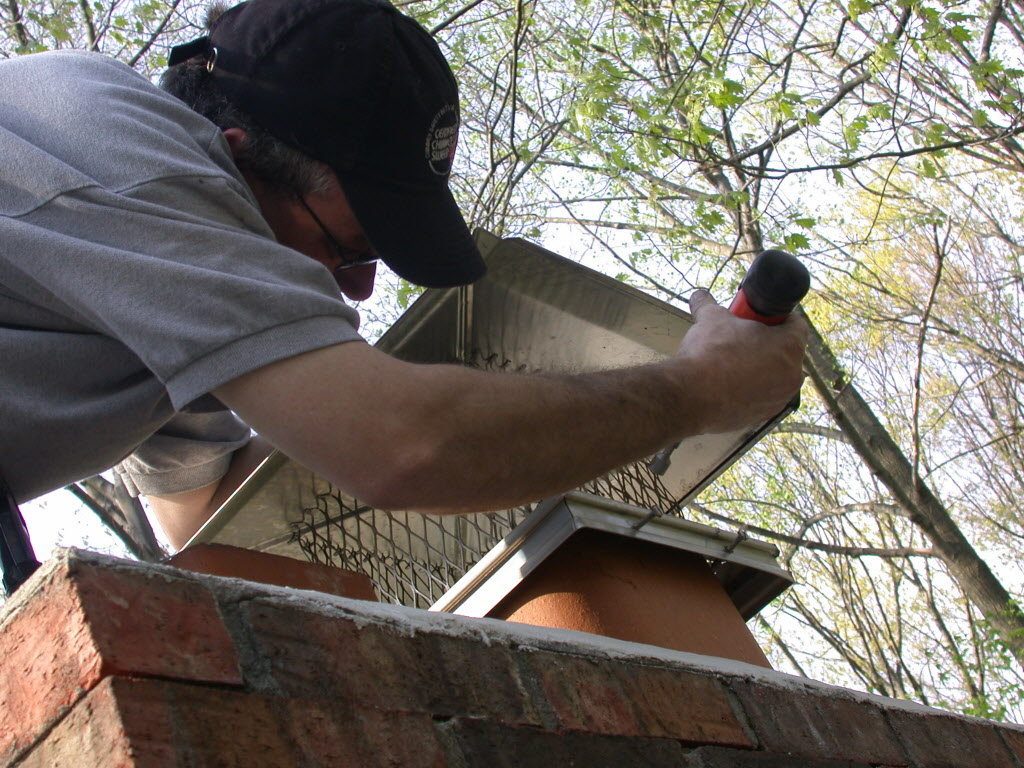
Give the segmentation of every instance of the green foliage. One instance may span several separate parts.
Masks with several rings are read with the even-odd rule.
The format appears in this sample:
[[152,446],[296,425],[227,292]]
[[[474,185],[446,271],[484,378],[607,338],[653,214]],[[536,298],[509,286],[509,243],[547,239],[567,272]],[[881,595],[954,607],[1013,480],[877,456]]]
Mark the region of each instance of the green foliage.
[[843,136],[846,142],[847,149],[851,153],[855,152],[860,147],[861,137],[868,126],[868,117],[864,115],[859,115],[849,122],[843,130]]
[[403,279],[400,280],[396,291],[394,297],[395,302],[398,308],[403,311],[409,307],[412,303],[423,291],[422,286],[417,286]]
[[871,12],[873,5],[871,0],[850,0],[847,7],[847,11],[851,20],[856,21],[861,15]]
[[745,90],[742,84],[726,77],[713,77],[706,80],[706,99],[714,106],[721,109],[725,109],[738,106],[744,102]]
[[795,253],[798,253],[807,249],[810,247],[810,240],[806,234],[798,232],[792,232],[784,236],[783,244],[784,248]]
[[[19,3],[21,25],[8,22],[4,24],[4,36],[0,38],[0,52],[5,56],[37,53],[57,49],[90,49],[107,53],[146,72],[162,67],[165,62],[165,47],[173,43],[167,31],[182,26],[180,5],[164,0],[153,0],[73,2],[63,0],[53,3],[29,0]],[[168,23],[174,17],[177,24]]]

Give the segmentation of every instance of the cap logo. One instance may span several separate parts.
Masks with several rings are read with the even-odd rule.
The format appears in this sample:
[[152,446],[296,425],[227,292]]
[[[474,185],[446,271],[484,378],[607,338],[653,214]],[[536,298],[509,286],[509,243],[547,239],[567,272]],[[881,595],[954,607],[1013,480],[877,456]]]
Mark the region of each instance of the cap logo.
[[427,135],[425,149],[426,159],[433,173],[442,176],[449,175],[456,150],[459,126],[459,117],[457,105],[449,104],[442,108],[434,117],[430,125]]

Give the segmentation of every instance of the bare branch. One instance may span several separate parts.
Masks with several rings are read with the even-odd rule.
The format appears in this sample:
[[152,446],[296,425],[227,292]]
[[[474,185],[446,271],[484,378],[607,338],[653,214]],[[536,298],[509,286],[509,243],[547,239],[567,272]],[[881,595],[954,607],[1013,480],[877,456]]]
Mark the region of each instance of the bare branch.
[[842,442],[849,442],[848,439],[842,431],[837,429],[803,422],[797,422],[786,420],[775,429],[772,434],[803,434],[821,437]]
[[433,37],[445,29],[464,15],[481,4],[485,0],[474,0],[456,11],[429,31]]
[[[167,25],[176,13],[181,0],[172,0],[167,12],[146,41],[134,55],[129,60],[129,65],[135,67],[151,49],[156,42],[165,32]],[[88,0],[82,0],[84,3]]]
[[[744,160],[761,153],[775,146],[785,139],[803,129],[806,125],[801,121],[791,123],[787,128],[779,131],[752,148],[725,158],[721,162],[726,165],[734,165],[739,167]],[[870,80],[870,75],[867,71],[850,80],[843,83],[830,100],[813,112],[820,118],[823,117],[841,103],[849,93]]]
[[79,7],[82,13],[86,28],[88,47],[90,51],[98,51],[98,40],[91,6],[88,0],[79,0]]
[[[893,548],[845,546],[831,544],[791,536],[750,524],[743,524],[744,528],[767,538],[787,543],[797,547],[851,557],[903,558],[910,557],[936,557],[937,553],[932,549],[927,549],[908,547]],[[698,502],[691,502],[690,506],[705,515],[720,522],[735,525],[736,521],[726,516],[717,514]]]
[[164,554],[157,541],[150,524],[138,500],[131,497],[121,483],[112,483],[99,476],[94,476],[72,485],[67,489],[84,501],[88,499],[87,505],[125,544],[129,551],[140,560],[153,561],[159,560]]
[[987,23],[979,47],[979,61],[985,62],[990,60],[991,48],[995,33],[996,27],[1003,15],[1003,5],[1002,0],[993,0]]
[[7,5],[11,20],[10,23],[13,28],[15,37],[18,42],[20,48],[28,48],[31,41],[23,21],[22,12],[17,0],[7,0]]
[[933,279],[926,305],[921,318],[916,348],[916,360],[913,389],[912,420],[912,481],[915,488],[919,486],[920,476],[920,406],[922,365],[929,321],[942,275],[949,232],[948,228],[943,243],[939,241],[937,223],[932,228],[934,251],[936,262]]

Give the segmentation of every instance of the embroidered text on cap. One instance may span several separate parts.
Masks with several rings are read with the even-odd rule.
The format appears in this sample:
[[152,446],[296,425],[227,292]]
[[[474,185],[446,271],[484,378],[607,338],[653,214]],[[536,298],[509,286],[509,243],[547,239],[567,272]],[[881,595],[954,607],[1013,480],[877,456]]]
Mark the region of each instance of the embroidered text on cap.
[[459,117],[457,105],[449,104],[444,107],[436,114],[431,123],[427,136],[425,150],[426,158],[431,169],[436,175],[447,176],[450,172],[456,150],[459,126]]

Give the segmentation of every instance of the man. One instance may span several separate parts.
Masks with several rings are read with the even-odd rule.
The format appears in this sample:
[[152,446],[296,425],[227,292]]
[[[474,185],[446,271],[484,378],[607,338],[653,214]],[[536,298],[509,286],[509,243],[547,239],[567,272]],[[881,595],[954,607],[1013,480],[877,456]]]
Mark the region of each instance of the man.
[[174,50],[162,93],[125,67],[95,54],[57,52],[0,62],[0,347],[4,362],[0,408],[0,468],[19,501],[115,465],[132,492],[146,494],[174,545],[182,545],[272,445],[372,506],[448,514],[509,507],[567,489],[687,436],[744,427],[778,412],[800,386],[806,327],[797,318],[774,328],[734,318],[702,291],[690,300],[696,322],[675,358],[655,365],[577,376],[505,376],[456,367],[403,364],[365,344],[357,334],[358,317],[337,294],[360,300],[372,292],[377,257],[409,281],[428,286],[455,286],[480,278],[484,267],[447,186],[459,124],[457,87],[442,54],[424,30],[382,0],[249,0],[214,20],[209,36]]

